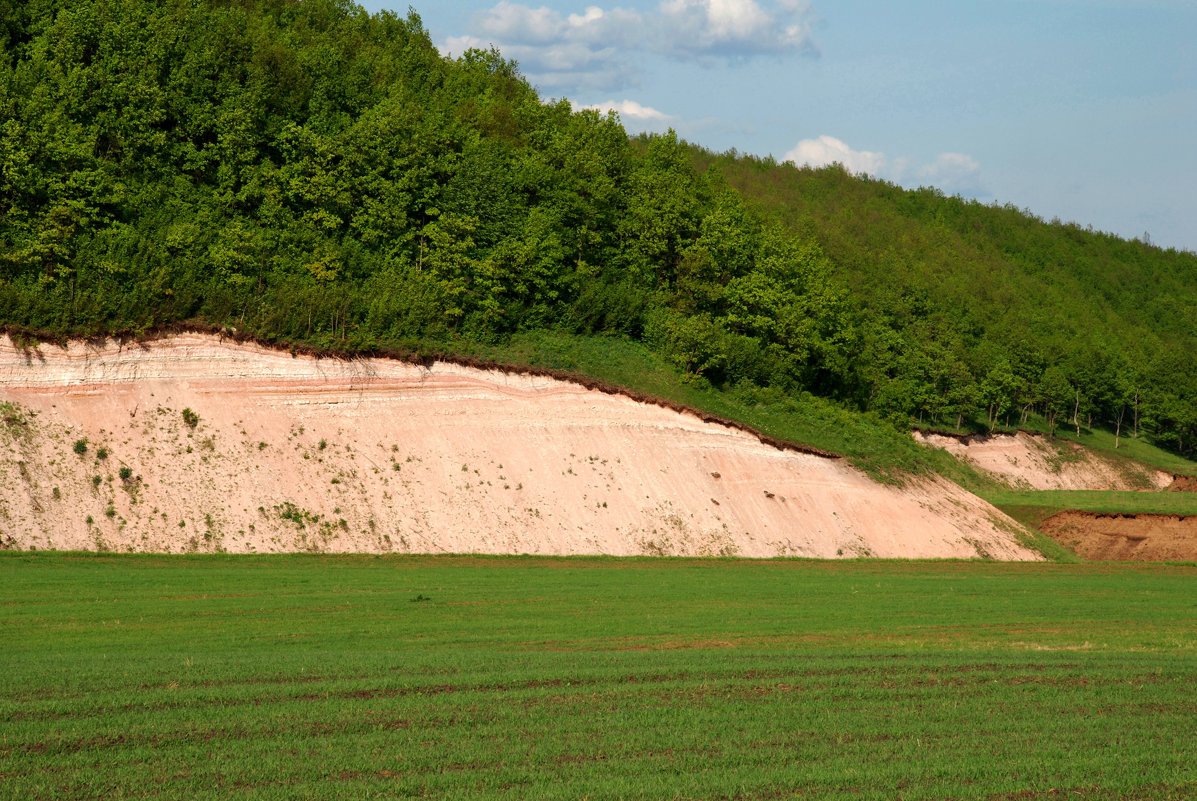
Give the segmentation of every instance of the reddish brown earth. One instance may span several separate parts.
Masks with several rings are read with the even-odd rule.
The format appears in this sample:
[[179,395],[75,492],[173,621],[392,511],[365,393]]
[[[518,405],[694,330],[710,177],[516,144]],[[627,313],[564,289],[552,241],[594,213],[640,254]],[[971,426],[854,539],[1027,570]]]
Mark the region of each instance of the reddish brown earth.
[[1142,561],[1197,560],[1197,517],[1187,517],[1163,515],[1128,515],[1102,514],[1068,511],[1053,516],[1041,524],[1042,531],[1087,560],[1138,560]]
[[[1019,543],[1020,526],[988,504],[943,479],[915,481],[904,488],[879,484],[841,460],[774,447],[750,433],[684,413],[545,376],[514,374],[441,363],[424,366],[383,359],[323,360],[195,333],[137,345],[71,343],[28,351],[0,341],[0,477],[0,544],[7,547],[168,552],[189,551],[470,552],[475,553],[732,555],[1039,558]],[[184,422],[184,408],[199,416],[194,428]],[[78,440],[86,440],[86,453],[74,452]]]
[[1197,492],[1197,478],[1186,476],[1175,476],[1172,482],[1168,487],[1169,491],[1190,492]]

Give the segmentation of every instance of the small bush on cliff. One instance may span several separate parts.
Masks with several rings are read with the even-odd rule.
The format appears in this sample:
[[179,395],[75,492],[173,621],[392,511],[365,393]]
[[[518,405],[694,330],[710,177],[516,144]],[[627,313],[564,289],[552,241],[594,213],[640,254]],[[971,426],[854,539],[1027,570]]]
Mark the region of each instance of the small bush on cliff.
[[11,431],[16,432],[24,429],[27,425],[27,418],[20,406],[10,402],[0,402],[0,422]]

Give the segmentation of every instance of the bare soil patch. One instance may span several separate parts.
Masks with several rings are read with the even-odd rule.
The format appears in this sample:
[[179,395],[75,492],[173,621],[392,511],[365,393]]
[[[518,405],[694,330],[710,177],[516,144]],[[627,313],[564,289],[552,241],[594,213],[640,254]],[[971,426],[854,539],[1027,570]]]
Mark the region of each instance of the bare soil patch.
[[1066,511],[1048,518],[1041,526],[1043,531],[1084,558],[1094,560],[1179,561],[1197,560],[1197,517],[1168,515],[1122,515]]
[[915,439],[924,444],[946,450],[954,456],[1016,489],[1053,490],[1155,490],[1167,488],[1173,481],[1173,475],[1147,466],[1108,459],[1077,444],[1026,433],[958,437],[928,432],[914,432]]
[[1178,476],[1174,477],[1167,489],[1170,491],[1183,492],[1197,492],[1197,478],[1186,476]]
[[13,422],[0,422],[0,540],[16,548],[141,551],[485,553],[740,556],[1037,558],[1018,542],[1019,526],[982,500],[941,479],[900,488],[880,485],[841,460],[775,446],[750,432],[684,412],[541,374],[514,374],[449,363],[416,364],[381,358],[324,359],[193,333],[132,345],[104,342],[22,348],[0,341],[0,402],[10,403]]

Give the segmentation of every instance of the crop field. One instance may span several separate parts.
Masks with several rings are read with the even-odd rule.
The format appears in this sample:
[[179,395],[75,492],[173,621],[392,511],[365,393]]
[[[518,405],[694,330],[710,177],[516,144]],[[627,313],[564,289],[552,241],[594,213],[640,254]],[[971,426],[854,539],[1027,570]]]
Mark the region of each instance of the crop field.
[[0,799],[368,799],[372,798],[633,799],[1192,799],[1197,793],[1197,565],[1171,565],[410,557],[166,557],[0,553]]

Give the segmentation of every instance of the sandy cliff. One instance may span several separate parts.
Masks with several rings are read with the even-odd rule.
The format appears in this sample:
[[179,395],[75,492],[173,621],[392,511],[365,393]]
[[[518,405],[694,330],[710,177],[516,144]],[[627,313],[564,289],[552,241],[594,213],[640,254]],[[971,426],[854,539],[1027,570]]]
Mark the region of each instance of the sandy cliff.
[[915,439],[924,444],[945,449],[953,455],[1015,488],[1042,490],[1155,490],[1169,487],[1174,480],[1170,474],[1130,462],[1115,462],[1076,444],[1061,440],[1049,441],[1044,437],[1023,432],[959,438],[939,434],[915,432]]
[[[0,341],[0,482],[0,542],[8,547],[153,551],[318,551],[663,554],[1037,558],[1016,542],[1017,525],[977,498],[939,479],[903,488],[879,485],[840,460],[775,449],[752,436],[678,412],[548,378],[491,372],[438,363],[426,368],[388,360],[319,360],[194,334],[137,345],[44,345],[30,352]],[[183,409],[195,412],[194,428],[184,418]]]

